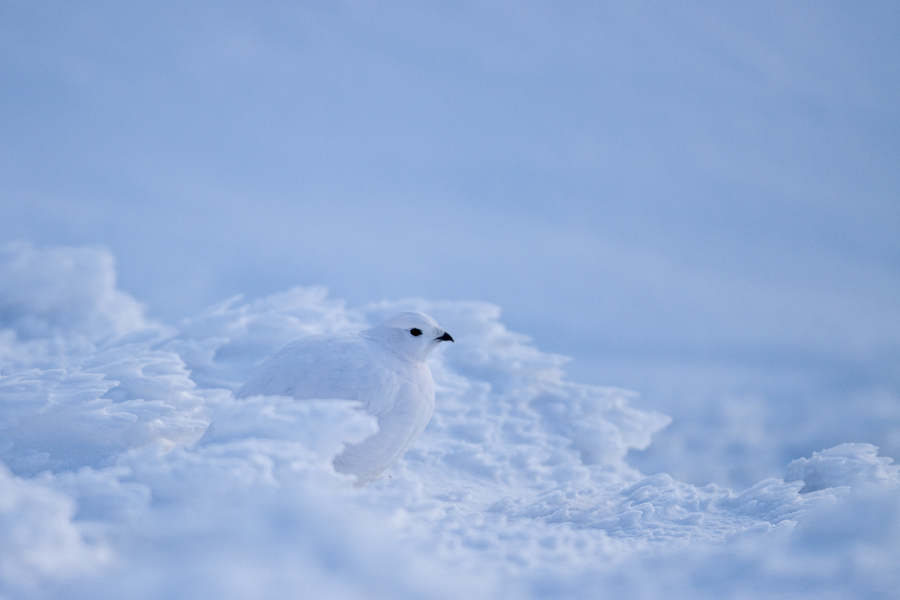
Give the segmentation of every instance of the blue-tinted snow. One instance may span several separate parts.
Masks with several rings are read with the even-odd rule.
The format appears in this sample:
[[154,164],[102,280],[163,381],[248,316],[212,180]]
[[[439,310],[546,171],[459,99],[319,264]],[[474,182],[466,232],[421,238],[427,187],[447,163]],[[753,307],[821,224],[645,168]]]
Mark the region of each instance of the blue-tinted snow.
[[[81,589],[129,596],[274,596],[291,587],[334,596],[520,595],[884,597],[900,587],[889,574],[898,539],[890,457],[900,457],[900,119],[900,3],[828,0],[812,3],[607,2],[333,3],[66,2],[0,3],[0,372],[4,379],[0,453],[17,481],[3,475],[2,579],[14,595],[62,595],[84,573]],[[445,409],[384,486],[342,502],[329,491],[320,503],[308,487],[331,489],[325,460],[335,434],[362,435],[371,424],[337,406],[303,408],[285,402],[233,404],[227,394],[270,349],[308,332],[361,328],[395,307],[371,302],[419,296],[449,300],[442,315],[471,340],[433,358]],[[240,529],[211,490],[242,481],[249,487],[229,490],[234,511],[257,519]],[[258,478],[281,486],[277,499],[251,483]],[[743,514],[751,532],[734,538],[735,514]],[[581,386],[572,381],[627,388],[635,393]],[[400,302],[438,312],[440,302]],[[290,535],[322,526],[330,535]]]
[[[9,598],[296,598],[350,598],[743,597],[888,597],[897,587],[900,546],[900,475],[892,460],[867,443],[848,443],[794,459],[781,475],[742,489],[684,483],[665,473],[642,473],[629,464],[629,451],[645,449],[670,418],[638,407],[634,392],[578,383],[565,377],[565,358],[540,351],[527,336],[506,329],[497,306],[476,302],[410,300],[349,307],[319,288],[297,288],[254,301],[232,298],[176,325],[163,326],[145,318],[139,303],[116,287],[112,256],[99,248],[36,248],[19,243],[5,248],[0,266],[0,337],[3,341],[0,402],[0,593]],[[413,307],[432,313],[459,342],[431,356],[437,391],[435,418],[409,453],[376,482],[359,492],[330,466],[343,443],[365,438],[376,425],[348,403],[294,401],[280,397],[237,401],[230,394],[259,360],[291,338],[309,333],[355,329],[399,308]]]
[[[323,285],[355,307],[384,298],[480,299],[502,306],[509,327],[530,334],[543,349],[573,357],[568,370],[580,381],[635,389],[645,404],[676,419],[634,463],[690,482],[749,486],[796,458],[849,440],[876,442],[887,454],[900,455],[900,317],[900,177],[900,129],[896,98],[900,97],[900,3],[824,0],[815,3],[585,2],[563,6],[550,0],[440,4],[394,2],[136,3],[42,1],[0,3],[0,242],[19,239],[42,245],[105,245],[115,254],[123,287],[148,306],[148,314],[172,323],[236,294],[258,299],[301,285]],[[841,420],[820,419],[823,404]]]

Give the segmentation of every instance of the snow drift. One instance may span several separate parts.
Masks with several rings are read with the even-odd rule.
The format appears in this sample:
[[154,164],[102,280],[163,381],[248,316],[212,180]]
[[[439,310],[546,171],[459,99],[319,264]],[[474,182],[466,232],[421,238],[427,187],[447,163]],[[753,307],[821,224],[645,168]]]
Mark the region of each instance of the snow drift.
[[[12,598],[258,598],[659,597],[879,597],[899,588],[900,480],[897,467],[868,443],[847,443],[791,462],[782,478],[765,480],[743,491],[681,483],[665,473],[646,475],[628,465],[628,451],[645,448],[670,419],[635,407],[635,393],[566,380],[563,357],[540,352],[526,336],[505,329],[498,307],[483,303],[410,300],[349,308],[319,288],[297,288],[255,301],[232,298],[174,326],[151,322],[138,302],[116,288],[113,258],[100,248],[36,248],[18,243],[0,252],[0,498],[0,595]],[[432,422],[408,454],[368,488],[354,492],[351,478],[335,472],[330,462],[345,446],[371,435],[376,423],[349,403],[295,401],[278,397],[235,400],[231,393],[266,355],[304,334],[360,329],[399,309],[425,310],[452,332],[458,343],[431,355],[438,404]]]

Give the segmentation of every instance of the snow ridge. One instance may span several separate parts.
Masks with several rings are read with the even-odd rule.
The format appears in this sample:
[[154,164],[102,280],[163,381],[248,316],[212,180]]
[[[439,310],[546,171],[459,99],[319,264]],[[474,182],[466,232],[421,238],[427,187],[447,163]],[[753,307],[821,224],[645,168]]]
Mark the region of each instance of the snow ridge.
[[[145,319],[140,304],[115,288],[112,256],[100,248],[42,249],[8,245],[0,258],[0,403],[0,598],[297,597],[388,598],[480,598],[596,597],[596,589],[639,597],[715,597],[740,595],[745,577],[727,577],[737,570],[754,575],[755,590],[767,597],[818,597],[833,590],[872,597],[894,587],[900,530],[900,469],[868,443],[847,443],[791,462],[783,478],[769,478],[743,491],[678,482],[666,473],[646,475],[628,465],[628,452],[646,448],[670,418],[638,408],[634,392],[571,382],[564,374],[565,357],[540,352],[527,336],[505,329],[497,306],[476,302],[387,301],[351,310],[319,288],[297,288],[249,303],[235,297],[169,329]],[[352,478],[335,472],[331,461],[344,447],[372,435],[377,424],[350,403],[298,402],[278,396],[236,400],[232,393],[257,363],[286,342],[306,334],[354,330],[408,308],[428,312],[453,334],[458,343],[431,355],[437,404],[432,422],[407,455],[367,488],[354,492]],[[824,560],[848,565],[840,574],[818,567]]]

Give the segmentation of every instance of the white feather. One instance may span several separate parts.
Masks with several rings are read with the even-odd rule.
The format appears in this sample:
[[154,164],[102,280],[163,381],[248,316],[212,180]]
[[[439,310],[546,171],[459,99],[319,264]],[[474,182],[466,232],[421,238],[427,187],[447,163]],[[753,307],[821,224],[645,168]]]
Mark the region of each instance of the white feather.
[[264,361],[234,396],[241,398],[260,395],[290,396],[299,400],[320,399],[359,400],[367,412],[377,417],[379,431],[359,444],[349,445],[333,462],[337,471],[357,475],[357,487],[369,483],[407,452],[430,420],[434,407],[434,386],[431,373],[425,361],[429,353],[442,341],[453,340],[430,316],[417,312],[404,312],[393,316],[373,327],[357,333],[323,334],[302,338],[286,346]]

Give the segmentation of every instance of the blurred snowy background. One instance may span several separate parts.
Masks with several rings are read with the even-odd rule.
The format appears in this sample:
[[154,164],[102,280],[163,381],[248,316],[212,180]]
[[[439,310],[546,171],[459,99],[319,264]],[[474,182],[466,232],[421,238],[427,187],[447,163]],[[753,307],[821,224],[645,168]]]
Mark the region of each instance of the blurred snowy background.
[[[718,540],[730,533],[790,521],[832,483],[894,481],[880,457],[900,457],[900,10],[894,2],[526,3],[223,3],[3,2],[0,8],[0,382],[6,393],[0,444],[9,519],[0,575],[15,583],[0,592],[40,595],[50,580],[128,559],[126,574],[185,596],[194,572],[217,573],[202,534],[222,525],[201,519],[195,536],[159,523],[191,523],[190,497],[218,506],[215,494],[179,487],[180,478],[217,482],[223,454],[232,454],[235,478],[252,459],[300,451],[247,449],[247,438],[283,435],[276,425],[239,414],[226,395],[262,354],[300,333],[362,326],[384,312],[381,303],[428,308],[460,343],[434,359],[445,409],[375,501],[414,540],[438,539],[424,566],[412,555],[352,538],[360,532],[381,539],[351,495],[347,528],[311,535],[309,545],[294,548],[272,523],[285,519],[287,532],[322,525],[291,510],[296,496],[258,500],[231,490],[237,507],[261,522],[223,528],[222,540],[274,540],[273,556],[326,555],[315,589],[336,585],[330,571],[353,573],[381,554],[447,582],[446,565],[541,565],[547,574],[527,592],[537,596],[627,584],[581,566],[551,571],[581,551],[601,562],[623,553],[615,537]],[[809,548],[862,549],[849,585],[866,581],[880,594],[891,565],[878,533],[900,526],[881,488],[831,508],[847,518],[812,519],[764,560],[824,561]],[[655,573],[666,590],[725,590],[736,564],[771,576],[769,591],[790,591],[746,542],[692,552],[698,566],[714,555],[725,573],[705,577],[681,562],[633,557],[629,573]],[[309,515],[336,510],[333,496],[308,497],[326,462],[308,459],[299,484],[282,473],[263,480],[294,484]],[[643,521],[616,499],[643,474],[655,474],[655,517]],[[374,567],[358,577],[386,597],[455,591],[411,580],[401,585]],[[534,457],[500,434],[502,414],[532,428]],[[14,542],[17,523],[49,524],[45,546]],[[710,513],[731,491],[758,490],[731,508],[749,521]],[[538,550],[523,559],[497,539],[480,539],[474,532],[533,542]],[[281,572],[277,558],[257,557],[247,575]],[[226,433],[195,446],[216,413]],[[763,509],[758,483],[783,481]],[[442,503],[462,503],[460,519],[436,516]],[[312,433],[289,443],[328,454]],[[550,456],[571,471],[536,476]],[[45,507],[25,520],[11,498]],[[474,478],[507,489],[465,493]],[[465,398],[484,398],[485,414],[465,412]],[[553,532],[531,528],[529,518],[561,523]],[[108,589],[136,598],[124,578]],[[193,560],[165,558],[173,544]],[[844,523],[848,531],[823,531],[826,522]],[[873,518],[859,523],[850,518],[864,508]],[[809,477],[826,482],[799,494]],[[802,476],[824,463],[838,470]],[[210,510],[206,518],[227,520],[225,510]],[[491,561],[472,548],[494,548]]]

